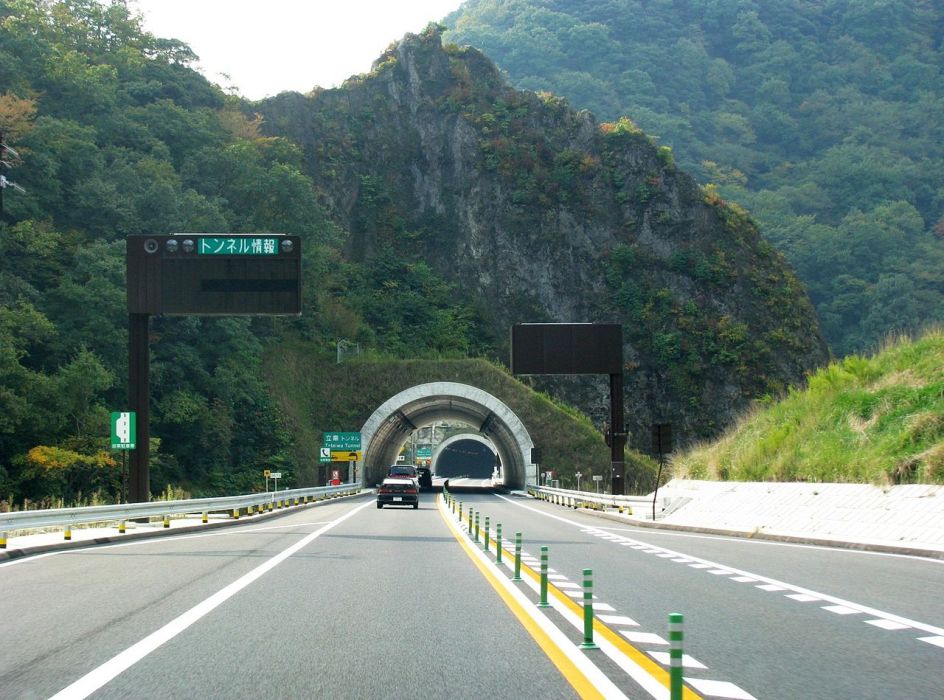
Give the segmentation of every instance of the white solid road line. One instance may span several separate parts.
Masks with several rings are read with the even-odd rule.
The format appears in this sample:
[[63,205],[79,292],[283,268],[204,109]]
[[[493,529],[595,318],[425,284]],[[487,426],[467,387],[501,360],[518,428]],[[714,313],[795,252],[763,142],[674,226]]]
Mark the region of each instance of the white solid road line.
[[182,632],[234,595],[327,531],[374,503],[369,500],[303,538],[157,630],[76,681],[52,697],[51,700],[80,700],[88,696],[165,643]]
[[[824,550],[840,553],[863,556],[903,558],[914,560],[929,564],[944,565],[944,559],[907,554],[840,547],[824,544],[807,544],[721,535],[711,535],[657,529],[644,534],[662,537],[671,537],[689,539],[703,539],[732,542],[749,546],[761,546]],[[623,533],[640,534],[638,528],[632,529],[625,527],[597,526],[597,529],[616,534]]]
[[[0,563],[0,568],[30,563],[49,557],[63,555],[72,555],[113,548],[140,546],[151,544],[188,539],[237,535],[308,526],[331,524],[334,521],[314,522],[297,523],[290,525],[267,526],[263,525],[255,527],[238,526],[236,522],[232,523],[235,529],[226,528],[204,532],[172,534],[172,531],[158,536],[104,544],[97,544],[90,540],[88,546],[76,547],[28,555]],[[283,514],[288,515],[291,511]]]

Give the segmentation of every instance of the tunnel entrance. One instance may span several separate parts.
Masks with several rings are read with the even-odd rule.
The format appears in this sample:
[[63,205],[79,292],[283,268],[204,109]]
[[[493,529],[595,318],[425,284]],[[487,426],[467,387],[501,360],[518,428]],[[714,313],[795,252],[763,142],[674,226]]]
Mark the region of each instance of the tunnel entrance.
[[448,438],[438,445],[432,456],[432,471],[434,475],[452,479],[460,478],[479,479],[503,478],[499,455],[493,444],[487,439],[475,434],[463,433]]
[[500,477],[507,488],[522,489],[528,483],[536,483],[536,466],[531,461],[531,451],[534,445],[523,423],[502,401],[487,392],[472,386],[453,382],[434,382],[409,388],[388,399],[370,416],[361,429],[363,454],[362,483],[369,487],[379,483],[390,465],[395,464],[401,447],[412,433],[437,421],[453,421],[465,423],[493,445],[501,466]]

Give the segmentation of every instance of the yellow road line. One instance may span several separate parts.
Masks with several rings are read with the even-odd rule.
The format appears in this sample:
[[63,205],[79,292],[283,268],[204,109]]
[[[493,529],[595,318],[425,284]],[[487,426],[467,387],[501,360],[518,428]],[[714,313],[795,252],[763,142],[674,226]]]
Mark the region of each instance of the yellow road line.
[[506,589],[491,570],[480,561],[468,540],[444,510],[442,498],[437,498],[440,513],[456,539],[462,546],[466,553],[527,631],[581,698],[606,698],[576,664],[536,621],[532,616]]
[[[652,659],[598,619],[595,614],[593,623],[595,635],[598,633],[667,689],[671,688],[669,672]],[[565,594],[548,580],[548,592],[553,596],[573,613],[582,619],[583,607]],[[702,696],[685,685],[683,689],[683,699],[688,700],[702,700]],[[540,574],[522,561],[521,570],[534,580],[540,583]],[[514,561],[514,552],[502,547],[503,559],[507,556],[509,561]]]

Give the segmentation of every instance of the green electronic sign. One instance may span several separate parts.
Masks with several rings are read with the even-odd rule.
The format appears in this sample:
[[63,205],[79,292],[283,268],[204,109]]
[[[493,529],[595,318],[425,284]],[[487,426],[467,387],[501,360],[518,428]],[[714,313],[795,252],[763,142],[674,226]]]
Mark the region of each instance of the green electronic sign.
[[201,237],[197,239],[198,244],[197,253],[201,255],[275,255],[279,254],[278,239],[273,237]]
[[301,239],[297,236],[266,233],[225,235],[215,234],[132,235],[127,238],[127,289],[129,313],[143,313],[157,315],[297,315],[301,313]]

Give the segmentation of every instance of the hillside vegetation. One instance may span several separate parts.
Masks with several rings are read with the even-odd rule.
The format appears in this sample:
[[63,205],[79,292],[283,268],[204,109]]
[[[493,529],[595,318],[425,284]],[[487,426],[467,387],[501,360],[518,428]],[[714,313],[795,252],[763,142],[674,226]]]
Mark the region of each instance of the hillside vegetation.
[[944,319],[944,70],[944,4],[923,0],[691,0],[469,0],[445,20],[447,41],[476,46],[492,58],[517,87],[554,93],[608,121],[625,116],[672,148],[680,167],[702,183],[714,183],[720,196],[744,205],[760,223],[762,234],[785,255],[809,291],[830,348],[836,356],[870,350],[890,331],[911,331]]
[[[281,345],[266,355],[264,368],[285,416],[285,429],[295,434],[295,459],[298,484],[319,483],[327,467],[314,461],[324,431],[357,431],[378,407],[397,393],[415,385],[438,381],[471,384],[497,397],[517,415],[544,456],[543,470],[553,470],[565,487],[576,487],[575,473],[604,475],[606,484],[610,471],[610,451],[599,432],[585,416],[543,394],[536,392],[509,374],[506,369],[482,359],[386,361],[358,359],[337,364],[333,356],[325,355],[311,344],[294,342]],[[636,493],[651,490],[655,480],[655,466],[650,458],[629,450],[626,457],[626,490]]]
[[[825,346],[801,284],[747,218],[676,168],[671,151],[656,144],[628,121],[600,124],[554,98],[516,91],[505,83],[488,57],[475,50],[443,45],[437,24],[388,48],[371,72],[336,88],[251,104],[207,81],[190,67],[197,58],[186,44],[148,34],[126,1],[0,0],[0,132],[18,155],[5,154],[2,173],[26,190],[4,192],[0,237],[0,501],[113,500],[121,496],[121,455],[108,451],[109,412],[128,408],[124,238],[134,233],[275,231],[302,237],[304,312],[302,318],[154,318],[151,322],[151,485],[158,492],[173,484],[201,496],[255,488],[260,468],[301,469],[301,448],[261,367],[266,352],[285,339],[303,339],[326,351],[345,338],[386,357],[506,357],[509,321],[622,321],[627,328],[627,417],[645,427],[658,409],[692,436],[713,434],[751,399],[794,383],[825,359]],[[566,396],[573,406],[605,405],[605,392],[589,392],[587,397]]]
[[935,329],[915,340],[900,338],[872,357],[852,355],[813,374],[805,390],[792,390],[785,399],[772,405],[760,406],[716,442],[688,451],[673,458],[673,476],[682,478],[763,481],[857,482],[878,484],[921,483],[944,483],[944,329]]

